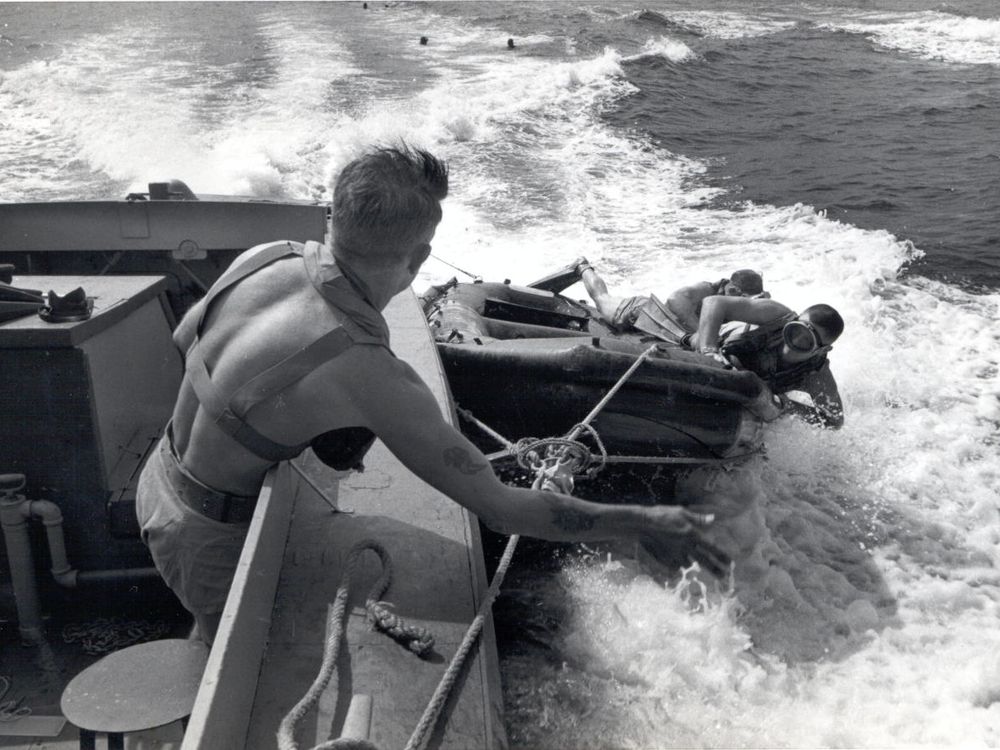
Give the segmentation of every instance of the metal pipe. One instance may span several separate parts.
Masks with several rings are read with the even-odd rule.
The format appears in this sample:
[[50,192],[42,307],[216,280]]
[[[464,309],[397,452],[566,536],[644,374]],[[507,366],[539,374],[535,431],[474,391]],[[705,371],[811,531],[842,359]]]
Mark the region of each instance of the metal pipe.
[[51,573],[55,581],[65,588],[76,588],[82,584],[134,582],[159,578],[159,572],[154,567],[79,571],[70,565],[66,551],[63,530],[63,517],[59,508],[55,503],[43,500],[27,500],[25,513],[28,517],[40,519],[45,527],[47,543],[51,562]]
[[0,498],[0,516],[6,547],[17,611],[19,631],[24,642],[37,644],[43,640],[42,617],[30,541],[27,512],[23,511],[26,503],[24,496],[16,493],[24,484],[24,475],[4,475]]
[[51,572],[56,583],[65,588],[74,588],[88,584],[138,582],[157,579],[160,575],[154,567],[80,571],[71,566],[66,550],[63,529],[63,517],[58,505],[49,501],[27,499],[16,491],[24,486],[24,475],[0,475],[0,516],[7,552],[17,612],[19,632],[24,643],[37,644],[43,642],[43,624],[30,537],[29,521],[33,518],[41,520],[44,527],[51,563]]
[[65,587],[76,588],[77,571],[73,569],[69,563],[66,551],[63,532],[63,517],[59,508],[55,503],[43,500],[27,500],[26,505],[26,513],[29,518],[33,517],[41,520],[45,529],[51,564],[50,570],[56,582]]

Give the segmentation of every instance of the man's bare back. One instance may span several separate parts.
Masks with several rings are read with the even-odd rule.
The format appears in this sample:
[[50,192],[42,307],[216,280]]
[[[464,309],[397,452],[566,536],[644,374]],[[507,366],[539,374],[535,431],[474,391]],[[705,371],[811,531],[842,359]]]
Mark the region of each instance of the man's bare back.
[[[293,255],[279,260],[244,279],[218,297],[208,309],[202,328],[201,347],[213,379],[221,393],[229,394],[256,375],[309,344],[339,324],[328,304],[311,286],[301,258]],[[360,424],[355,405],[364,392],[347,392],[359,380],[358,361],[348,350],[286,389],[255,406],[246,417],[250,424],[277,443],[299,445],[326,431]],[[187,468],[204,483],[223,492],[246,495],[257,493],[266,470],[273,462],[257,457],[216,426],[200,406],[188,378],[184,379],[173,416],[174,447]],[[175,340],[184,352],[193,340],[197,309],[187,316],[175,334]]]

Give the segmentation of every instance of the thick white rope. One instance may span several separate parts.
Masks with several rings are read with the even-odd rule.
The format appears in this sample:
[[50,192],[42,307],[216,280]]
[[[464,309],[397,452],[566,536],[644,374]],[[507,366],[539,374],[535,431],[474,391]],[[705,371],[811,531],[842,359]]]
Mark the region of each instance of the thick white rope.
[[508,569],[519,539],[519,535],[512,535],[509,539],[490,585],[474,619],[467,630],[465,635],[412,734],[405,750],[422,750],[426,745],[451,690],[468,655],[478,638]]

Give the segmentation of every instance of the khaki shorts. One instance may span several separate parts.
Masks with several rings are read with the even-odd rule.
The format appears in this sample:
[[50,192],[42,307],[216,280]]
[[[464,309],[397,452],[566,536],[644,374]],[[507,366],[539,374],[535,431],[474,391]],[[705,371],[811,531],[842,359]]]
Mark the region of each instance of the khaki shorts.
[[136,509],[142,538],[150,551],[156,568],[187,610],[196,616],[222,613],[250,523],[224,523],[201,515],[179,499],[182,493],[195,497],[214,490],[206,487],[184,470],[171,448],[168,430],[148,460],[140,476],[137,492]]

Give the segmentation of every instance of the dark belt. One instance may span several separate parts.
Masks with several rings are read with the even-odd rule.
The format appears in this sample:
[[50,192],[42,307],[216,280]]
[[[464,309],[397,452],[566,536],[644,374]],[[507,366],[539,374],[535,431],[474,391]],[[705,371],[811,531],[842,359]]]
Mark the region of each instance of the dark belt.
[[180,500],[194,511],[216,521],[235,524],[249,522],[255,509],[257,497],[236,495],[219,492],[204,485],[183,468],[174,454],[168,438],[161,441],[160,449],[162,462],[171,486]]

